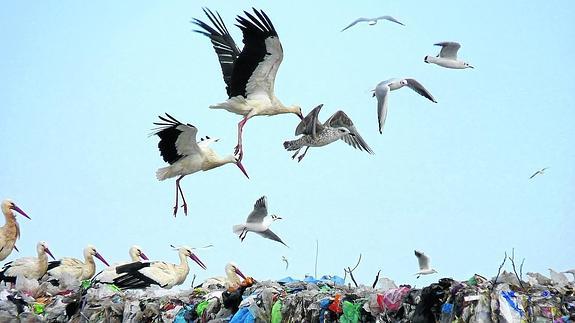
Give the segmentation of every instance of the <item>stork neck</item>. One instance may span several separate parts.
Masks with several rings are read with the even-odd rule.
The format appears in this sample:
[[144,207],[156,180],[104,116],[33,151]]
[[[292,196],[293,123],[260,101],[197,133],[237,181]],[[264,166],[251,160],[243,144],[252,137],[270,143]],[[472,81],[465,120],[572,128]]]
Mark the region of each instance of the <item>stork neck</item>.
[[85,257],[85,264],[83,270],[83,274],[82,279],[88,279],[92,277],[94,275],[95,271],[95,262],[93,256],[89,255],[88,255],[86,256]]
[[4,229],[4,233],[7,238],[10,238],[15,240],[19,238],[20,234],[20,232],[19,225],[13,212],[9,211],[11,212],[6,212],[4,213],[6,222],[4,226],[3,227]]

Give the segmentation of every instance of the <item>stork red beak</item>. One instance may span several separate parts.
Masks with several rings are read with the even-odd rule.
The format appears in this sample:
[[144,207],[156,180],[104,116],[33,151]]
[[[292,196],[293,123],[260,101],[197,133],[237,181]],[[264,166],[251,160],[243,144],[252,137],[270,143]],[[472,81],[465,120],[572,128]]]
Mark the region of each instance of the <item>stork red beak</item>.
[[44,249],[47,254],[54,260],[56,260],[52,253],[51,252],[46,246]]
[[196,262],[199,266],[205,270],[208,268],[205,265],[196,255],[192,253],[189,257]]
[[237,268],[235,268],[235,270],[236,274],[237,274],[244,279],[246,279],[245,275]]
[[97,252],[96,252],[94,256],[97,258],[107,266],[109,267],[110,266],[106,260]]
[[149,258],[142,252],[140,252],[140,258],[142,258],[144,260],[149,260]]
[[236,164],[238,168],[242,171],[245,176],[249,179],[249,177],[246,170],[245,169],[242,163],[240,162],[242,161],[237,161]]
[[29,219],[31,219],[24,211],[14,204],[12,202],[12,206],[10,208],[14,210],[24,216]]

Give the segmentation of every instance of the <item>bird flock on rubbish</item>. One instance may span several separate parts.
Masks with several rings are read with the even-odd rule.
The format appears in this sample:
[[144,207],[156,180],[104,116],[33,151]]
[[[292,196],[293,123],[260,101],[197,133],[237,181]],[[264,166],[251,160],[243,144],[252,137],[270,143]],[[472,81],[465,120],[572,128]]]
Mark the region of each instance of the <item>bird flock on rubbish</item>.
[[[217,154],[210,146],[220,139],[206,136],[198,139],[198,128],[190,123],[183,123],[167,113],[156,122],[152,134],[159,137],[158,147],[162,158],[169,166],[158,169],[155,175],[159,181],[175,177],[175,203],[172,215],[177,216],[179,208],[187,215],[188,207],[180,182],[186,175],[209,170],[228,164],[235,164],[248,179],[248,173],[242,162],[244,151],[242,136],[245,124],[254,116],[268,116],[282,114],[295,114],[300,120],[295,126],[295,136],[301,137],[282,143],[286,151],[296,151],[291,157],[301,162],[311,147],[321,147],[341,140],[356,149],[375,154],[362,137],[352,120],[344,111],[336,111],[323,124],[319,120],[319,114],[324,104],[319,104],[304,117],[301,106],[295,105],[285,106],[274,94],[275,77],[283,59],[283,50],[278,34],[271,20],[263,10],[246,11],[236,17],[236,26],[242,31],[244,47],[240,50],[236,45],[219,13],[203,8],[207,22],[194,18],[191,22],[199,28],[194,31],[209,38],[219,61],[228,99],[208,107],[212,109],[222,109],[242,116],[237,126],[237,144],[233,152],[223,157]],[[19,279],[32,284],[42,282],[64,287],[72,281],[90,279],[94,282],[114,284],[123,289],[147,287],[153,285],[169,288],[183,283],[189,272],[188,257],[201,267],[206,270],[206,266],[193,251],[199,249],[186,246],[172,247],[179,254],[180,264],[174,264],[161,261],[151,261],[137,245],[129,249],[130,260],[110,266],[94,246],[88,245],[83,251],[84,260],[69,258],[55,259],[45,240],[37,243],[37,257],[25,257],[6,263],[0,271],[0,281],[14,285]],[[273,222],[283,218],[274,214],[268,214],[268,203],[265,195],[255,202],[253,210],[244,223],[233,226],[232,230],[242,242],[250,231],[287,246],[278,235],[271,231],[270,227]],[[415,78],[393,78],[378,83],[372,91],[377,100],[378,131],[382,134],[388,111],[389,92],[407,87],[432,102],[437,103],[437,99]],[[0,230],[0,261],[8,257],[13,249],[17,249],[15,244],[20,235],[20,229],[14,211],[29,219],[28,215],[11,200],[5,200],[0,204],[7,223]],[[424,62],[452,69],[475,68],[468,63],[458,59],[457,54],[461,46],[456,42],[440,42],[433,45],[442,47],[437,56],[424,56]],[[225,266],[226,278],[211,278],[203,284],[221,284],[227,287],[240,286],[239,278],[247,279],[235,263],[230,263]],[[430,259],[423,252],[415,250],[419,265],[417,277],[438,272],[430,266]],[[358,18],[340,31],[344,32],[362,21],[374,26],[380,19],[406,26],[391,16],[381,16],[374,18]],[[96,275],[94,257],[108,266]],[[543,168],[531,176],[542,175],[547,168]],[[287,271],[288,259],[282,256]],[[48,256],[52,257],[53,261],[48,261]]]

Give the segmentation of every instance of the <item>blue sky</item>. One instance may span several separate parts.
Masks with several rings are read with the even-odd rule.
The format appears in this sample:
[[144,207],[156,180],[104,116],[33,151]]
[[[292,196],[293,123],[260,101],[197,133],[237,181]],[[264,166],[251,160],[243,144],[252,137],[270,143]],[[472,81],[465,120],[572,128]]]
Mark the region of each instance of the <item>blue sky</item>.
[[[296,277],[314,273],[315,240],[319,241],[318,274],[343,274],[343,267],[354,265],[360,252],[364,259],[354,274],[359,281],[370,285],[378,270],[397,282],[424,285],[443,277],[466,279],[475,273],[493,277],[505,252],[514,248],[517,258],[526,258],[524,271],[566,270],[575,266],[573,223],[575,208],[575,136],[574,25],[575,5],[570,1],[539,2],[445,1],[440,8],[435,2],[396,1],[306,2],[145,1],[54,2],[10,1],[0,13],[0,110],[0,142],[3,152],[0,164],[0,198],[13,198],[33,219],[19,218],[22,234],[17,244],[22,253],[14,253],[5,261],[34,254],[37,240],[47,240],[56,257],[81,257],[83,247],[91,242],[109,262],[126,260],[129,246],[139,243],[151,259],[177,262],[177,253],[170,251],[169,244],[199,246],[213,243],[216,248],[197,252],[209,270],[190,265],[198,280],[223,273],[225,263],[233,259],[245,273],[259,279],[275,279],[290,275]],[[264,9],[275,25],[284,49],[284,59],[276,78],[276,94],[285,105],[300,104],[306,113],[322,102],[321,120],[343,108],[376,154],[368,155],[340,142],[319,149],[313,148],[299,165],[282,146],[283,141],[292,138],[299,119],[292,115],[252,118],[244,130],[246,179],[233,164],[187,177],[181,182],[189,205],[189,215],[173,218],[174,180],[156,181],[155,169],[165,166],[157,149],[158,137],[147,137],[157,116],[166,112],[199,128],[199,135],[222,138],[214,147],[222,156],[232,151],[236,141],[237,115],[207,108],[227,98],[217,59],[207,38],[193,32],[192,17],[205,20],[201,7],[219,11],[239,46],[242,33],[233,25],[234,17],[253,6]],[[231,231],[232,225],[243,222],[258,198],[267,194],[270,211],[285,218],[271,227],[291,248],[250,233],[242,244]],[[391,93],[388,116],[383,136],[377,130],[376,102],[369,91],[381,80],[410,76],[418,79],[439,101],[435,105],[407,88]],[[463,44],[458,56],[477,67],[473,70],[450,70],[422,62],[425,55],[436,55],[438,41],[457,41]],[[425,250],[440,273],[416,281],[413,275],[418,266],[412,250]],[[383,21],[374,26],[357,25],[342,33],[341,29],[359,16],[378,16],[388,14],[405,23],[405,27]],[[550,167],[546,174],[529,181],[528,176],[541,167]],[[289,258],[290,268],[286,272],[280,256]]]

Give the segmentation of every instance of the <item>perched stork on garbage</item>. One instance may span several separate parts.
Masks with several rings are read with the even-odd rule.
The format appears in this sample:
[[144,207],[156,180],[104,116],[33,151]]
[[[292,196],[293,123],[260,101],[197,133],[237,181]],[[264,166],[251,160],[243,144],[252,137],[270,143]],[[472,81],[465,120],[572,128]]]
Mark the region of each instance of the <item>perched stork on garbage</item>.
[[268,212],[267,207],[267,201],[266,196],[263,196],[255,202],[253,211],[247,217],[246,223],[232,226],[233,232],[239,235],[240,241],[244,240],[248,232],[254,232],[265,238],[279,242],[287,246],[282,240],[282,239],[269,229],[269,228],[274,221],[282,219],[282,218],[274,214],[267,216]]
[[83,250],[84,262],[78,259],[66,257],[57,261],[53,261],[48,264],[48,269],[47,273],[49,280],[53,279],[60,280],[63,276],[68,275],[77,279],[78,280],[83,280],[90,279],[94,275],[96,266],[95,267],[94,257],[98,258],[103,263],[107,266],[109,266],[108,262],[100,255],[94,246],[89,245]]
[[242,142],[242,133],[245,123],[254,116],[261,115],[274,115],[286,113],[292,113],[303,119],[301,109],[298,105],[284,106],[274,94],[274,86],[276,75],[283,58],[283,49],[277,33],[271,21],[264,11],[253,8],[254,15],[244,11],[245,17],[240,16],[236,17],[238,27],[242,30],[244,47],[240,52],[218,12],[214,14],[208,9],[203,10],[214,27],[196,18],[192,22],[203,29],[195,31],[210,38],[220,63],[229,100],[209,107],[213,109],[222,109],[244,116],[238,124],[238,142],[236,150],[242,160],[243,155]]
[[0,261],[1,261],[8,257],[11,253],[13,249],[19,250],[15,246],[16,240],[19,239],[20,233],[19,227],[14,211],[15,211],[29,219],[31,218],[12,201],[8,199],[1,202],[1,210],[5,217],[5,225],[0,228]]
[[156,176],[159,181],[178,176],[176,183],[176,202],[174,208],[174,216],[176,216],[178,209],[178,197],[181,195],[183,203],[184,214],[187,215],[187,206],[183,191],[180,185],[180,181],[187,175],[200,171],[206,171],[230,163],[234,163],[243,173],[247,177],[249,177],[238,156],[231,154],[221,158],[216,152],[209,147],[210,144],[219,140],[207,137],[198,143],[196,139],[197,132],[197,128],[190,124],[183,124],[170,115],[166,113],[166,117],[159,116],[162,122],[153,123],[159,127],[154,129],[154,134],[160,137],[160,142],[157,144],[164,161],[171,165],[157,170]]
[[92,280],[94,282],[112,283],[114,279],[120,275],[116,273],[116,268],[122,265],[135,262],[146,261],[150,259],[145,255],[140,246],[134,245],[129,249],[129,253],[131,261],[127,262],[122,262],[113,264],[113,265],[106,268],[94,276]]
[[27,257],[19,258],[13,261],[6,263],[0,271],[0,281],[9,282],[15,284],[17,277],[24,277],[28,279],[39,279],[46,273],[48,266],[48,255],[53,259],[55,259],[48,247],[47,243],[43,241],[38,242],[36,249],[37,251],[37,257]]
[[427,256],[422,252],[415,249],[414,253],[418,260],[419,268],[420,269],[416,274],[418,279],[421,275],[426,275],[436,273],[438,272],[436,270],[431,268],[430,263],[430,258]]
[[225,271],[226,277],[216,277],[208,278],[201,286],[205,288],[212,289],[216,286],[220,286],[227,289],[230,288],[234,289],[239,287],[242,279],[246,279],[246,276],[242,273],[237,264],[233,262],[228,262],[225,267]]
[[184,282],[189,272],[189,268],[187,260],[188,257],[195,261],[204,271],[206,267],[200,259],[193,252],[194,249],[186,246],[182,246],[177,249],[180,260],[180,264],[174,264],[160,261],[146,262],[136,262],[120,266],[116,268],[117,273],[121,275],[113,280],[113,284],[122,289],[136,289],[148,287],[152,285],[157,285],[163,288],[169,289]]

